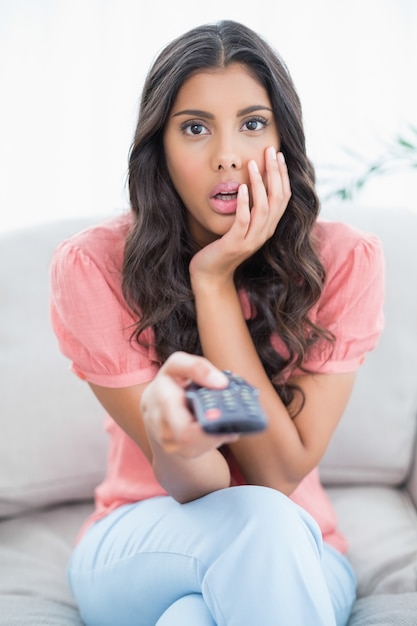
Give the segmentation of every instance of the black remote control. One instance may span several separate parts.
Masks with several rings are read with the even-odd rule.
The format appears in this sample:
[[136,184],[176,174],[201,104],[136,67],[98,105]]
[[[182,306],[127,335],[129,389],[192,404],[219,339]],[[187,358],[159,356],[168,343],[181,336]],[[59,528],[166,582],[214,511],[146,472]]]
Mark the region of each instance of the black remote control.
[[234,433],[246,433],[262,431],[267,426],[267,419],[258,402],[258,390],[236,375],[228,371],[224,371],[229,380],[229,385],[223,389],[212,389],[191,383],[186,390],[186,402],[205,432],[211,434]]

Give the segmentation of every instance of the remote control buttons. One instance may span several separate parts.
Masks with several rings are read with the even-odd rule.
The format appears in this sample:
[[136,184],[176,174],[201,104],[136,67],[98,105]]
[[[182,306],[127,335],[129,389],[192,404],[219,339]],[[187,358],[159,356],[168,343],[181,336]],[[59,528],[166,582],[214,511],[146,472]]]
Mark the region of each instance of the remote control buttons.
[[267,422],[258,401],[258,391],[244,381],[241,377],[225,371],[229,379],[229,386],[219,390],[202,387],[192,383],[186,392],[187,403],[206,432],[215,434],[236,432],[242,433],[256,432],[265,429]]

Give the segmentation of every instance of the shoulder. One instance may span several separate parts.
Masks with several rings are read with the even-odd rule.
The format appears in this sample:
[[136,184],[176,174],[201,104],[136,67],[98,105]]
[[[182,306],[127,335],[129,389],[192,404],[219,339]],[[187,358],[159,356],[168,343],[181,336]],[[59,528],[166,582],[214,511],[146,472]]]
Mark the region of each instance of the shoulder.
[[68,267],[75,264],[92,264],[106,272],[121,266],[125,241],[132,224],[132,218],[129,212],[85,229],[66,239],[55,250],[53,258],[53,265]]
[[339,258],[343,258],[353,250],[365,248],[370,250],[374,249],[381,250],[381,243],[379,239],[375,234],[362,231],[346,223],[321,220],[316,222],[313,233],[317,242],[319,251],[324,260],[335,260]]
[[384,258],[382,244],[380,240],[375,234],[363,232],[352,226],[345,223],[319,220],[316,224],[313,232],[319,256],[325,268],[328,282],[338,276],[340,280],[363,282],[370,278],[370,274],[383,273],[384,269]]
[[384,319],[383,310],[385,288],[383,251],[381,242],[374,234],[362,232],[344,223],[328,222],[317,222],[314,232],[318,253],[326,272],[326,277],[321,296],[312,311],[311,319],[334,335],[334,343],[316,344],[310,353],[307,365],[311,370],[331,373],[353,371],[361,364],[366,353],[374,348],[383,328]]
[[73,371],[81,378],[105,387],[123,387],[141,383],[155,375],[154,356],[152,345],[152,335],[150,329],[145,338],[150,346],[146,348],[130,340],[132,329],[138,318],[129,308],[122,293],[122,268],[124,245],[132,223],[132,217],[124,215],[86,229],[67,239],[56,250],[50,267],[50,319],[62,352],[71,360]]
[[50,270],[51,305],[54,312],[62,318],[71,317],[70,326],[76,326],[75,316],[85,319],[88,311],[90,316],[98,316],[98,303],[103,311],[103,321],[109,314],[110,309],[119,311],[117,315],[122,315],[121,310],[126,308],[122,293],[122,265],[125,240],[131,226],[130,214],[116,217],[97,225],[89,227],[65,240],[57,247],[51,259]]

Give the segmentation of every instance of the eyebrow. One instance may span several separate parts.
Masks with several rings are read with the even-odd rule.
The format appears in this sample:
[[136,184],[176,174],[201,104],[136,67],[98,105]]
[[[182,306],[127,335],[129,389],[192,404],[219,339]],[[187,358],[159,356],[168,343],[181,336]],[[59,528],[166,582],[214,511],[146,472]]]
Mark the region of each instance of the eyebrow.
[[[212,120],[216,117],[211,113],[205,111],[197,109],[186,109],[173,114],[173,117],[184,115],[188,115]],[[252,105],[242,109],[237,112],[237,117],[247,115],[256,111],[264,110],[269,111],[273,113],[273,110],[271,108],[264,105]]]

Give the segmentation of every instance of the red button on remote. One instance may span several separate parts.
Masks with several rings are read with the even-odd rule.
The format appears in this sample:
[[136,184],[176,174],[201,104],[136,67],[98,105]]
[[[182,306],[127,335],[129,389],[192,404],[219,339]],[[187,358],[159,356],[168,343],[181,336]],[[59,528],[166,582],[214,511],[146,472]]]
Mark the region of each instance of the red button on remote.
[[211,421],[212,419],[213,421],[219,419],[221,415],[221,411],[217,408],[213,408],[211,409],[207,409],[204,414],[206,419]]

